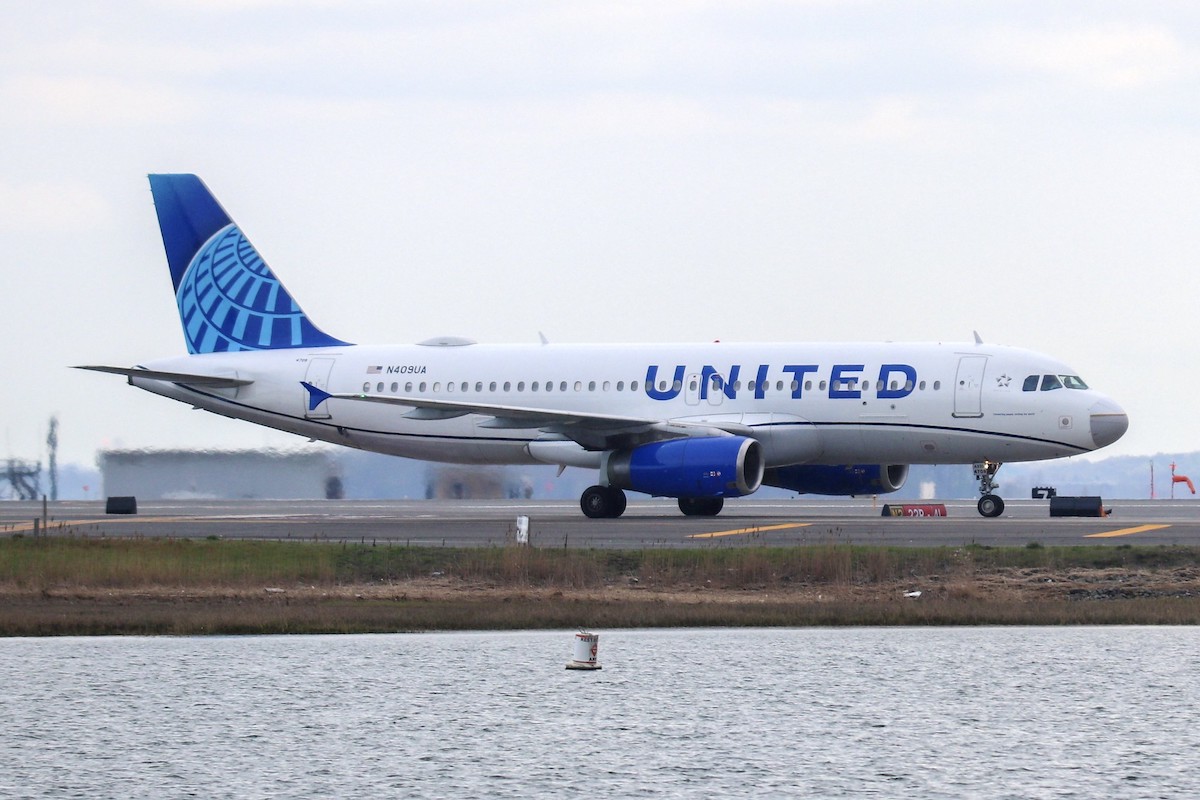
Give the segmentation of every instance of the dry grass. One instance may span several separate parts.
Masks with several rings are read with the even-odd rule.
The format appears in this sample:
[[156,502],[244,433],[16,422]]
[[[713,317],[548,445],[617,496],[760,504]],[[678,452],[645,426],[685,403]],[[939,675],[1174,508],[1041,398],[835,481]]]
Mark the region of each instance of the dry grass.
[[524,548],[419,548],[315,543],[51,538],[0,538],[0,634],[25,635],[137,633],[202,634],[604,627],[697,626],[1133,624],[1200,624],[1200,572],[1197,549],[1173,547],[989,548],[907,548],[822,545],[784,548],[736,547],[683,550],[575,550]]

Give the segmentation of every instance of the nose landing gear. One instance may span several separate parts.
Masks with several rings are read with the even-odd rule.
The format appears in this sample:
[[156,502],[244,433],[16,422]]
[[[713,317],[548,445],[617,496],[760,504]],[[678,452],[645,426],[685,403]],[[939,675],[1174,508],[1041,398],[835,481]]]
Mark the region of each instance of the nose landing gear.
[[984,461],[973,464],[974,476],[979,482],[979,491],[983,494],[977,504],[977,509],[982,516],[989,518],[1000,516],[1004,510],[1004,500],[992,491],[1000,487],[993,480],[998,469],[1002,466],[1001,462]]

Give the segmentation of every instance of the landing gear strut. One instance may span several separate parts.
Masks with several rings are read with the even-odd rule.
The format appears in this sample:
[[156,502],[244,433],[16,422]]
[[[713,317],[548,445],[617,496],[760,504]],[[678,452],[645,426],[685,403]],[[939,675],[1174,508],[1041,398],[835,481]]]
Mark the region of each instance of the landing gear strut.
[[990,518],[997,517],[1004,512],[1004,500],[992,492],[999,487],[993,480],[997,471],[1002,466],[1001,462],[985,461],[973,464],[974,475],[979,482],[979,491],[983,494],[977,504],[977,509],[982,516]]
[[627,501],[625,493],[618,487],[594,485],[585,490],[581,497],[580,503],[583,513],[590,518],[618,518],[626,511]]

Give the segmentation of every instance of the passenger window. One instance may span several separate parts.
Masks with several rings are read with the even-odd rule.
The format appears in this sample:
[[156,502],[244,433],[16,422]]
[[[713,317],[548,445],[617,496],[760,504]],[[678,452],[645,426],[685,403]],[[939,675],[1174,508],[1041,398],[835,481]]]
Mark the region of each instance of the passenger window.
[[922,381],[919,382],[918,387],[919,391],[924,391],[926,388],[926,382],[922,380]]
[[630,391],[634,392],[638,392],[638,381],[631,381],[630,384]]
[[[596,389],[596,381],[590,381],[588,385],[588,391],[593,393]],[[577,383],[577,392],[581,385]]]
[[475,386],[475,391],[480,394],[483,390],[483,386],[482,382],[477,382]]
[[405,393],[411,393],[413,389],[413,385],[412,382],[407,382],[405,385]]
[[[452,382],[448,382],[446,386],[447,393],[448,392],[453,392],[454,390],[454,385]],[[435,391],[436,389],[436,383],[435,385]]]
[[370,383],[368,382],[364,382],[363,388],[362,390],[364,393],[369,392],[370,388]]
[[1044,375],[1042,379],[1041,390],[1044,391],[1050,391],[1062,388],[1062,384],[1056,375]]
[[616,385],[616,391],[620,392],[624,390],[624,382],[622,381],[618,381]]
[[492,381],[489,385],[489,391],[491,392],[495,392],[497,388],[497,383]]
[[602,385],[602,391],[606,392],[610,391],[610,381],[604,381]]
[[518,382],[517,387],[517,391],[519,392],[523,392],[525,388],[525,384],[522,380],[522,382]]
[[425,382],[421,382],[419,386],[419,390],[421,393],[425,393],[427,388],[427,383]]
[[434,382],[432,386],[432,392],[436,393],[440,392],[441,388],[440,382]]
[[1027,392],[1037,391],[1040,375],[1029,375],[1024,381],[1022,390]]
[[384,389],[384,385],[381,381],[377,385],[376,391],[380,393],[383,393]]
[[933,386],[933,390],[936,391],[940,390],[940,381],[934,381]]
[[507,393],[511,391],[511,382],[507,381],[503,383],[503,391]]
[[[568,389],[568,383],[565,381],[560,382],[559,390],[562,392],[566,392]],[[578,386],[576,390],[578,391]]]

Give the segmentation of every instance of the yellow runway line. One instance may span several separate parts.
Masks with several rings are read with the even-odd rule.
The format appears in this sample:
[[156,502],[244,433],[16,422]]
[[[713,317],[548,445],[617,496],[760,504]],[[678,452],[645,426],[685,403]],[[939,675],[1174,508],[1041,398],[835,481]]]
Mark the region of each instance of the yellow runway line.
[[809,526],[813,523],[789,523],[784,524],[765,526],[761,526],[706,533],[688,535],[684,538],[695,539],[699,539],[714,538],[735,535],[757,533],[779,530],[799,528]]
[[1084,538],[1107,538],[1123,536],[1167,528],[1172,526],[1168,524],[1148,524],[1135,527],[1127,528],[1106,532],[1086,535]]

